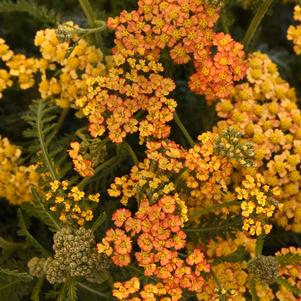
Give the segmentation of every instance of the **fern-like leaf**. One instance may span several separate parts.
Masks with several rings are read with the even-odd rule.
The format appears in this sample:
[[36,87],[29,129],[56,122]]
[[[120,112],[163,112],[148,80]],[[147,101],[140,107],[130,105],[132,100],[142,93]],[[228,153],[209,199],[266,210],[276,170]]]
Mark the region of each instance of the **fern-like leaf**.
[[0,2],[0,13],[7,13],[20,12],[29,14],[32,17],[43,23],[47,24],[51,24],[53,25],[61,23],[62,19],[62,18],[59,13],[58,13],[52,9],[48,9],[47,7],[37,4],[35,1],[31,0],[18,0],[14,2],[10,0],[3,0],[1,1]]
[[67,299],[65,300],[70,301],[77,301],[78,297],[77,299],[77,289],[76,284],[77,284],[75,280],[76,279],[70,278],[67,282]]
[[281,255],[276,256],[276,258],[279,264],[282,265],[297,264],[301,264],[301,256],[300,254],[288,253],[289,254]]
[[29,286],[26,284],[28,283],[29,285],[32,280],[32,276],[24,272],[20,272],[16,270],[11,270],[3,268],[0,267],[0,300],[3,301],[16,301],[20,300],[26,295],[29,293]]
[[219,236],[225,238],[229,235],[232,236],[236,233],[238,229],[241,229],[242,225],[242,220],[241,216],[233,215],[228,216],[225,218],[211,214],[204,217],[201,220],[197,225],[192,225],[192,227],[184,229],[187,234],[193,237],[199,238],[204,241],[208,241],[209,239],[213,239]]
[[53,232],[55,232],[59,229],[59,225],[57,221],[53,215],[46,209],[43,201],[35,189],[32,189],[32,193],[34,198],[34,202],[30,203],[24,203],[21,205],[21,209],[24,209],[27,214],[31,216],[33,216],[39,219],[46,225],[47,225],[49,230]]
[[301,296],[301,290],[298,288],[294,286],[286,279],[282,277],[280,277],[277,279],[277,283],[280,285],[284,286],[290,291],[294,294],[299,297]]
[[66,145],[69,145],[70,137],[59,139],[57,138],[58,130],[57,123],[59,108],[53,105],[50,101],[34,100],[30,106],[28,112],[23,115],[23,118],[31,127],[24,132],[24,136],[33,140],[32,145],[29,149],[33,156],[32,159],[33,161],[44,165],[39,167],[39,172],[48,172],[50,175],[50,180],[52,181],[61,179],[66,173],[72,169],[72,165],[66,153]]
[[53,123],[57,116],[57,107],[53,106],[50,102],[41,100],[34,100],[32,104],[29,106],[29,110],[25,115],[24,113],[23,119],[32,127],[24,132],[25,137],[34,139],[37,143],[33,143],[33,147],[32,151],[40,150],[41,154],[38,159],[41,159],[45,166],[48,170],[53,181],[58,179],[58,177],[53,160],[52,159],[49,154],[49,146],[51,142],[48,138],[48,136],[52,136],[48,129],[53,127]]
[[21,209],[18,209],[18,217],[19,223],[18,223],[20,230],[19,228],[18,234],[25,237],[27,242],[29,243],[38,251],[44,256],[46,257],[50,255],[48,253],[45,249],[30,233],[27,228],[23,215]]

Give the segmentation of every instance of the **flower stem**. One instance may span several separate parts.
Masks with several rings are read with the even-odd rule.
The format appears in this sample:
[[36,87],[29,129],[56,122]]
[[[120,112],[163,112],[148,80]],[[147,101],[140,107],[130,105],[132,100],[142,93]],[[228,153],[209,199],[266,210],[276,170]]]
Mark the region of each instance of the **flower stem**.
[[125,142],[124,143],[124,144],[132,160],[135,165],[139,163],[139,161],[134,151],[130,145],[129,143]]
[[210,272],[218,289],[219,299],[221,301],[226,301],[225,296],[223,296],[221,292],[222,288],[220,282],[218,278],[212,269],[211,270]]
[[213,211],[217,209],[230,207],[235,206],[240,206],[241,202],[239,201],[230,201],[220,204],[211,206],[203,209],[195,210],[190,214],[190,218],[193,218],[201,216],[208,213],[208,212]]
[[109,296],[106,294],[98,291],[80,282],[77,282],[77,285],[82,288],[94,294],[99,296],[108,298]]
[[264,244],[264,240],[266,236],[265,234],[262,234],[257,238],[256,243],[256,256],[258,256],[262,254],[262,252]]
[[179,117],[176,111],[175,111],[174,115],[174,119],[177,125],[183,134],[190,146],[193,147],[195,143],[182,122]]
[[[92,7],[89,1],[90,0],[79,0],[80,5],[87,19],[88,25],[91,27],[95,27],[96,25],[96,18]],[[99,32],[95,32],[95,37],[96,45],[99,47],[103,46],[102,45],[101,37],[99,34]]]
[[267,12],[273,1],[274,0],[264,0],[258,9],[250,24],[242,42],[246,50],[247,50],[255,34],[255,33],[263,18]]
[[115,163],[115,161],[120,159],[119,156],[115,156],[110,159],[106,161],[100,165],[96,168],[93,176],[87,177],[82,180],[78,185],[79,188],[82,189],[90,182],[91,178],[95,177],[96,175],[104,169],[109,167]]

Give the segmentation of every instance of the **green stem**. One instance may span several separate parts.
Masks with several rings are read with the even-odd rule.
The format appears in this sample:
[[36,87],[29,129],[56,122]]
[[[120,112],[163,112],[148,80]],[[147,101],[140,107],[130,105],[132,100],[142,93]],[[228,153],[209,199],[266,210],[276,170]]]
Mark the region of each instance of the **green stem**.
[[132,159],[132,160],[135,165],[139,163],[139,161],[134,151],[130,145],[129,143],[125,142],[124,143],[124,144],[129,154]]
[[67,109],[63,109],[56,125],[53,132],[52,132],[50,137],[49,138],[50,141],[57,135],[61,128],[69,112],[70,108],[65,108]]
[[267,12],[273,1],[274,0],[264,0],[258,9],[250,24],[242,42],[245,47],[246,51],[247,50],[255,34],[255,33],[263,18]]
[[277,277],[277,284],[286,287],[286,288],[297,296],[299,297],[301,294],[301,290],[298,288],[289,283],[288,280],[287,280],[284,278],[279,277],[278,279]]
[[15,242],[6,240],[2,237],[0,237],[0,248],[7,250],[8,250],[12,251],[25,249],[29,247],[28,243],[26,242]]
[[[96,18],[92,7],[89,1],[90,0],[79,0],[80,5],[87,19],[88,23],[90,27],[95,27],[96,23]],[[100,37],[99,33],[95,33],[95,40],[98,47],[100,47],[102,46],[101,35]]]
[[220,301],[226,301],[225,296],[222,295],[221,290],[222,292],[222,287],[218,278],[212,269],[211,270],[210,272],[218,289],[218,292]]
[[180,129],[187,141],[190,145],[192,147],[193,147],[195,143],[182,122],[179,117],[176,111],[175,111],[174,115],[174,119],[176,123]]
[[108,295],[104,293],[98,291],[80,282],[77,282],[77,285],[82,288],[96,295],[103,297],[108,298]]
[[116,160],[120,159],[119,156],[115,156],[110,159],[106,161],[100,165],[96,168],[93,176],[87,177],[82,180],[78,185],[79,190],[80,189],[83,189],[90,181],[93,178],[100,172],[104,169],[107,168],[114,163],[115,163]]
[[239,201],[231,201],[220,204],[211,206],[207,208],[197,210],[193,211],[190,215],[190,218],[193,218],[201,216],[208,213],[208,212],[213,211],[217,209],[230,207],[235,206],[240,206],[241,202]]
[[148,277],[146,278],[153,280],[151,281],[155,281],[157,280],[153,277],[149,276],[145,276],[143,270],[142,270],[139,268],[132,265],[128,265],[127,268],[139,274],[144,277]]
[[47,150],[47,147],[44,140],[43,133],[43,127],[42,123],[43,121],[41,119],[43,107],[43,101],[39,101],[38,108],[36,124],[37,128],[37,134],[42,153],[44,158],[47,169],[48,169],[51,176],[52,181],[59,180],[59,179],[55,171],[55,169],[52,163]]
[[79,0],[80,5],[87,19],[88,23],[90,27],[94,27],[95,17],[92,7],[89,1],[90,0]]
[[264,246],[264,242],[266,235],[264,234],[262,234],[257,238],[256,243],[256,256],[258,256],[262,254],[263,246]]
[[254,280],[250,280],[249,283],[250,287],[250,291],[252,299],[252,301],[260,301],[256,291],[255,281]]

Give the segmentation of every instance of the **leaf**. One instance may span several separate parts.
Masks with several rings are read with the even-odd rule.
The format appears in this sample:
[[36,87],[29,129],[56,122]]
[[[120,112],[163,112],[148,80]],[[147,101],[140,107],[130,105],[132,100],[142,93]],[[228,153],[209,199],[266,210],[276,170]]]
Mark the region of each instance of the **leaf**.
[[36,282],[34,287],[32,291],[31,298],[32,301],[39,301],[40,299],[40,295],[45,279],[46,278],[38,278]]
[[42,245],[32,236],[28,230],[26,225],[24,219],[21,209],[19,208],[17,213],[18,217],[18,221],[19,228],[18,235],[23,236],[27,239],[25,240],[32,245],[38,251],[44,256],[46,257],[49,255],[48,253]]
[[17,301],[22,299],[22,298],[30,293],[30,282],[32,281],[33,277],[27,273],[23,272],[19,272],[18,270],[11,270],[3,268],[0,268],[0,301]]
[[14,278],[14,279],[19,281],[26,282],[32,281],[33,277],[27,273],[23,272],[20,272],[16,270],[11,270],[3,268],[0,267],[0,277],[2,278],[6,278],[10,277]]
[[283,285],[284,286],[288,289],[294,294],[297,296],[300,296],[301,294],[301,290],[298,288],[290,284],[285,278],[280,277],[277,279],[277,283],[280,285]]
[[282,265],[297,264],[301,264],[301,254],[287,253],[289,254],[281,255],[276,256],[276,258],[279,264]]
[[217,216],[213,214],[211,214],[202,217],[200,221],[196,226],[193,224],[191,228],[185,228],[184,230],[189,236],[194,236],[203,240],[204,241],[208,241],[209,239],[213,239],[218,236],[225,238],[226,236],[230,235],[230,236],[236,233],[238,229],[241,229],[242,225],[242,220],[241,216],[234,215],[230,215],[225,218],[221,216]]
[[243,246],[239,246],[237,250],[230,254],[226,256],[218,257],[214,259],[213,264],[214,265],[224,262],[241,262],[246,259],[249,255],[249,254]]
[[61,23],[62,19],[62,18],[57,12],[52,9],[48,9],[47,7],[40,5],[34,1],[30,0],[18,0],[15,2],[8,0],[2,0],[0,3],[0,13],[6,13],[21,12],[29,14],[32,17],[43,23],[52,24],[57,24]]
[[50,212],[45,208],[44,204],[39,195],[35,189],[32,189],[32,193],[34,198],[34,202],[30,203],[22,203],[21,208],[25,210],[28,214],[35,217],[39,219],[46,225],[47,225],[49,230],[53,232],[55,232],[59,229],[59,225],[56,220]]
[[104,223],[107,218],[106,212],[102,212],[95,221],[92,226],[91,230],[94,232]]
[[75,279],[71,278],[67,281],[67,299],[65,300],[70,301],[76,301],[78,299],[77,296],[77,290],[76,283]]

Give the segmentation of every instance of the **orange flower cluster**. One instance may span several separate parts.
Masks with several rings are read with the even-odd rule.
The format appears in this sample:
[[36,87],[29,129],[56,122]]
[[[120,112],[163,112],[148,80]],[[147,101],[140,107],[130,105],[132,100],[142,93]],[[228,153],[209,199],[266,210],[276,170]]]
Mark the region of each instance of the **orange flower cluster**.
[[94,167],[103,162],[106,155],[106,147],[105,142],[98,139],[87,139],[83,137],[84,140],[80,143],[76,141],[70,143],[71,150],[68,150],[69,155],[72,160],[75,170],[83,177],[89,177],[94,175]]
[[90,133],[93,137],[102,136],[107,128],[109,137],[114,143],[121,143],[126,135],[139,131],[141,143],[149,136],[160,139],[168,137],[170,132],[170,128],[166,123],[172,120],[176,105],[175,101],[167,96],[176,86],[171,79],[165,78],[160,74],[163,70],[163,66],[154,60],[153,56],[149,56],[140,59],[132,57],[126,58],[119,54],[115,54],[113,58],[115,66],[109,70],[107,76],[98,77],[89,81],[89,93],[76,101],[77,106],[82,108],[84,115],[88,116],[90,124],[89,129]]
[[183,227],[181,216],[177,213],[177,202],[172,195],[164,195],[156,204],[152,205],[147,199],[143,199],[140,204],[138,210],[133,217],[131,212],[126,209],[118,209],[113,215],[112,219],[117,229],[109,229],[102,241],[98,246],[98,251],[101,253],[105,252],[117,266],[125,266],[129,265],[131,261],[130,254],[132,250],[133,239],[136,241],[140,249],[135,255],[139,267],[143,267],[145,276],[156,276],[163,284],[167,291],[174,290],[177,292],[175,300],[179,300],[182,295],[182,291],[186,289],[192,292],[201,292],[204,282],[201,272],[210,272],[210,267],[206,261],[203,253],[198,249],[194,249],[192,253],[187,257],[186,261],[180,258],[178,251],[186,246],[186,235],[181,228]]
[[245,68],[243,46],[233,40],[230,35],[222,33],[216,33],[213,28],[218,19],[218,8],[199,0],[171,0],[167,1],[153,0],[140,0],[138,3],[138,9],[131,12],[123,11],[117,18],[108,18],[108,28],[116,30],[115,47],[112,52],[121,54],[126,57],[133,54],[144,55],[151,53],[159,59],[160,53],[163,49],[167,48],[174,63],[179,64],[185,64],[192,60],[196,71],[190,78],[189,86],[192,91],[198,94],[204,94],[207,100],[211,101],[218,97],[227,97],[233,86],[233,82],[242,79],[245,73]]
[[[235,161],[238,166],[241,160],[240,153],[236,160],[235,156],[228,158],[226,154],[222,155],[216,154],[216,145],[219,135],[210,131],[198,136],[198,142],[191,148],[187,150],[172,141],[165,140],[157,141],[149,141],[146,143],[147,151],[147,159],[132,168],[129,176],[117,177],[108,192],[110,196],[115,197],[121,196],[121,203],[126,205],[131,198],[136,198],[138,202],[140,198],[146,196],[154,202],[165,193],[177,192],[182,200],[183,204],[186,204],[192,213],[196,207],[203,208],[235,199],[234,195],[229,192],[228,185],[231,181],[231,177]],[[239,138],[236,143],[243,146]],[[230,211],[226,208],[225,214]]]
[[218,114],[223,120],[218,123],[218,130],[227,128],[230,126],[240,131],[247,140],[253,143],[256,154],[256,168],[252,170],[248,169],[242,171],[243,174],[256,174],[256,172],[262,173],[265,179],[266,183],[272,187],[280,186],[281,192],[278,198],[283,204],[283,211],[276,211],[276,222],[287,230],[292,230],[297,232],[301,232],[301,195],[300,190],[301,178],[300,174],[301,152],[301,113],[297,106],[295,91],[280,76],[276,66],[266,55],[258,52],[250,55],[248,62],[247,78],[248,82],[236,86],[231,98],[221,100],[216,107]]
[[71,150],[68,151],[69,155],[71,158],[73,162],[75,171],[77,171],[80,175],[84,177],[88,177],[94,175],[93,163],[92,160],[84,159],[82,155],[78,152],[80,152],[80,143],[78,142],[73,142],[69,145],[71,146]]

